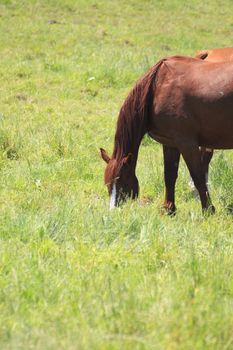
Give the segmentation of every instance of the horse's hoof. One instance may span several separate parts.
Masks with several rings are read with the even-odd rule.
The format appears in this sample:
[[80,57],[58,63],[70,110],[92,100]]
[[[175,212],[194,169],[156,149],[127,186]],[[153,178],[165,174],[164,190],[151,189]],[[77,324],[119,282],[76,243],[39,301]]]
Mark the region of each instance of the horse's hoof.
[[215,207],[212,205],[211,204],[208,208],[204,208],[203,210],[203,214],[209,216],[207,215],[211,215],[215,214]]
[[162,209],[162,214],[165,214],[172,217],[176,215],[176,207],[173,205],[164,205],[164,207]]
[[176,214],[176,209],[174,210],[167,209],[166,212],[167,215],[171,217],[174,217]]

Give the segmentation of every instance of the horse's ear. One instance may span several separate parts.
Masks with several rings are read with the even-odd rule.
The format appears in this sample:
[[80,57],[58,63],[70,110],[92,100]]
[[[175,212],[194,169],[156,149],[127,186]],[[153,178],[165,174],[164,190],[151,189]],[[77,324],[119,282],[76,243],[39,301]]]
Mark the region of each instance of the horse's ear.
[[132,160],[132,153],[129,153],[128,155],[123,158],[123,164],[125,164],[130,165],[130,164]]
[[103,148],[100,148],[100,154],[103,160],[107,163],[109,163],[110,159],[110,158],[107,153]]

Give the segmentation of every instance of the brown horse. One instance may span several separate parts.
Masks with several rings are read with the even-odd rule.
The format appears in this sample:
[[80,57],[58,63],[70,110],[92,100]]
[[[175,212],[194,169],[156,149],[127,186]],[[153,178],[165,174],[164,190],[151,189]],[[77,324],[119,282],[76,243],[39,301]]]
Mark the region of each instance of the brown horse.
[[[233,48],[216,48],[218,49],[204,50],[195,55],[195,57],[204,60],[211,62],[233,61]],[[208,183],[208,180],[209,164],[212,158],[213,154],[213,149],[208,148],[200,147],[200,154],[204,172],[205,172],[206,180]],[[168,173],[175,171],[176,164],[172,162],[172,157],[173,157],[172,153],[169,149],[169,148],[164,145],[163,147],[164,161],[164,173]],[[194,189],[195,187],[191,177],[189,183],[191,188]],[[166,202],[166,194],[167,190],[165,193],[165,204]],[[165,174],[165,178],[167,177]]]
[[203,211],[215,212],[212,204],[207,186],[198,146],[215,149],[229,149],[233,147],[233,62],[213,63],[190,57],[175,56],[160,61],[147,72],[137,83],[126,99],[120,111],[116,128],[114,149],[111,159],[103,149],[101,149],[102,158],[108,163],[105,172],[105,181],[111,197],[110,204],[111,208],[118,205],[129,197],[136,198],[139,192],[138,180],[135,173],[139,147],[143,136],[147,133],[154,139],[168,147],[171,154],[171,158],[176,167],[165,175],[166,191],[167,189],[165,208],[175,212],[175,188],[180,154],[182,154],[199,194]]

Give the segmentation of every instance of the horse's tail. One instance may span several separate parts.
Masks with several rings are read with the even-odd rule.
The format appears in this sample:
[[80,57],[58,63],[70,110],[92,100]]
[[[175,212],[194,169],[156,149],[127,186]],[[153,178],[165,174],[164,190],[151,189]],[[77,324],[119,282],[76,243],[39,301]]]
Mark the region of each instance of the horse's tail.
[[208,57],[209,53],[206,49],[205,51],[202,51],[198,53],[195,57],[196,58],[203,60],[204,60]]

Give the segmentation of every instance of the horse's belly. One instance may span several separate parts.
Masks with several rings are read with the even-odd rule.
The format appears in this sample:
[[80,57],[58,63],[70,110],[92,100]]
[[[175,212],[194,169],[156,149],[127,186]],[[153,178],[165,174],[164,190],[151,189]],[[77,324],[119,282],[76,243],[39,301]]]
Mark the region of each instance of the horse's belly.
[[199,146],[215,149],[233,149],[233,136],[232,134],[231,138],[223,138],[222,136],[217,139],[204,138],[200,138],[199,141]]
[[225,115],[220,113],[214,116],[214,112],[206,118],[203,115],[202,121],[198,123],[202,126],[199,129],[199,142],[200,146],[204,145],[202,146],[218,149],[229,149],[233,148],[233,119],[231,115],[223,116]]
[[148,133],[150,137],[154,139],[156,141],[160,143],[171,147],[175,147],[174,141],[172,137],[166,135],[166,136],[161,134],[157,134],[156,132],[151,131]]

